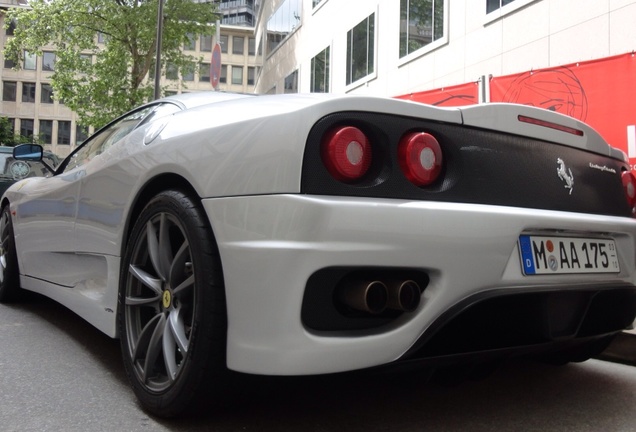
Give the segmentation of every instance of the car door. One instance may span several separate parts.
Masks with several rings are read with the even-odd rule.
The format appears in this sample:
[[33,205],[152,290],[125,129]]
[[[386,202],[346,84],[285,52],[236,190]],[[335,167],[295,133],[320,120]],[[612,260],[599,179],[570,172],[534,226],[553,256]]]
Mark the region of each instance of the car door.
[[74,228],[77,205],[76,204],[82,172],[78,170],[67,170],[49,178],[33,178],[21,183],[19,191],[23,198],[14,201],[12,205],[15,215],[19,222],[16,226],[16,245],[20,260],[21,272],[28,276],[50,281],[68,287],[69,263],[74,252]]
[[139,135],[130,135],[141,127],[157,119],[181,110],[181,106],[163,101],[132,112],[111,128],[107,137],[100,141],[100,147],[93,152],[93,159],[84,166],[85,176],[82,177],[78,194],[78,209],[75,227],[75,251],[89,255],[101,255],[118,256],[120,251],[118,236],[124,221],[125,214],[139,176],[138,167],[131,166],[132,162],[121,157],[121,153],[127,151],[124,147],[141,145],[145,135],[140,128]]
[[[103,243],[107,243],[102,229],[105,221],[111,229],[118,224],[121,218],[117,211],[104,216],[103,211],[105,207],[117,201],[116,194],[122,190],[99,174],[105,162],[100,156],[111,146],[115,144],[151,116],[160,104],[153,104],[138,109],[114,121],[97,132],[76,149],[60,166],[54,177],[26,184],[22,190],[26,198],[18,202],[16,215],[21,222],[16,229],[18,252],[21,256],[21,270],[25,275],[52,282],[61,286],[74,287],[95,279],[95,273],[102,275],[107,271],[103,261],[91,254],[96,251],[95,247],[85,247],[85,242],[78,241],[77,236],[91,236],[93,245],[101,243],[95,240],[96,233]],[[92,199],[95,189],[101,190],[96,199]],[[173,111],[181,108],[175,107]]]

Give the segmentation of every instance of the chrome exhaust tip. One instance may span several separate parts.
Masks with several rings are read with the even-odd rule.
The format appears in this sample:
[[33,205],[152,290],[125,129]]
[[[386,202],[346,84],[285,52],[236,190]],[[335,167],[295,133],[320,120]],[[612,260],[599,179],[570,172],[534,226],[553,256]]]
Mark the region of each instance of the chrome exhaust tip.
[[380,314],[386,309],[389,297],[389,292],[387,287],[382,281],[363,281],[349,285],[340,291],[339,300],[344,304],[356,310],[374,314]]
[[388,284],[388,298],[387,307],[391,309],[407,312],[413,312],[419,305],[421,297],[421,290],[419,284],[412,280],[407,280],[405,281],[397,281]]

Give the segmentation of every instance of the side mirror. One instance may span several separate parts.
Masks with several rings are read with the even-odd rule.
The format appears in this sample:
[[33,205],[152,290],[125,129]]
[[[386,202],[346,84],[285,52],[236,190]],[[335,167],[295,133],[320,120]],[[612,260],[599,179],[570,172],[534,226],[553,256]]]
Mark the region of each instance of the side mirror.
[[13,156],[16,160],[41,162],[52,174],[55,174],[55,170],[45,161],[43,159],[43,148],[41,145],[33,144],[22,144],[13,148]]
[[35,161],[42,161],[43,153],[43,147],[39,145],[33,144],[23,144],[17,146],[13,148],[13,156],[16,160]]

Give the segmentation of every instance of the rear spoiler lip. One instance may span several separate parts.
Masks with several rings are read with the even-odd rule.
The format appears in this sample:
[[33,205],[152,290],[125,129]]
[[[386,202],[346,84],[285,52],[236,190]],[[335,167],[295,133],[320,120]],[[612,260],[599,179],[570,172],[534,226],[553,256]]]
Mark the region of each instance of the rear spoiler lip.
[[[627,162],[627,157],[623,152],[610,146],[597,131],[588,125],[574,118],[555,112],[520,104],[500,103],[489,103],[463,107],[459,108],[462,115],[462,121],[464,125],[534,138],[588,151],[612,158]],[[566,131],[527,122],[519,121],[519,117],[535,119],[539,121],[559,125],[566,129],[570,129],[583,132],[580,134],[570,133]]]

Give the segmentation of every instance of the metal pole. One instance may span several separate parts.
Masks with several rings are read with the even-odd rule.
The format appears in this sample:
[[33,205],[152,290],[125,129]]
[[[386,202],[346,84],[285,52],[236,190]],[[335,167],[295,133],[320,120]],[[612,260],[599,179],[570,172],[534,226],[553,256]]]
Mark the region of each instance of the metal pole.
[[162,44],[163,22],[163,12],[164,0],[158,0],[157,26],[157,30],[156,39],[157,37],[156,48],[155,73],[154,82],[154,100],[159,99],[161,96],[160,86],[161,76],[161,56]]

